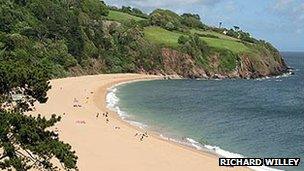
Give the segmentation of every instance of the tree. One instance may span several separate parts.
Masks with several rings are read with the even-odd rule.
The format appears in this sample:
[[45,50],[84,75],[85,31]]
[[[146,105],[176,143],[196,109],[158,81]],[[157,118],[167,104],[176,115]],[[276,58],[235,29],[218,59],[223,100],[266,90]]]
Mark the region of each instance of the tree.
[[96,19],[100,19],[102,15],[103,16],[107,16],[109,12],[108,8],[107,7],[104,3],[103,1],[95,0],[82,0],[82,10],[88,14],[93,18]]
[[132,8],[129,6],[122,6],[122,7],[121,11],[127,13],[132,13]]
[[[49,119],[39,116],[35,117],[24,115],[23,112],[31,110],[31,107],[36,100],[42,103],[47,101],[46,93],[49,88],[48,75],[44,69],[16,62],[5,62],[1,61],[0,64],[0,150],[0,169],[8,170],[13,168],[19,171],[27,170],[33,168],[52,170],[57,169],[51,161],[54,158],[58,159],[65,169],[76,169],[77,156],[75,154],[70,145],[60,141],[57,134],[49,129],[51,127],[55,125],[61,118],[54,115]],[[18,99],[13,96],[19,95]]]
[[173,23],[169,22],[165,25],[165,29],[169,30],[170,31],[176,30],[175,29],[175,27]]
[[75,152],[71,151],[71,146],[62,142],[58,140],[58,135],[52,131],[48,131],[47,128],[52,126],[59,121],[60,121],[60,117],[56,117],[53,115],[51,119],[48,120],[39,116],[37,118],[30,116],[26,116],[21,113],[13,112],[8,112],[0,109],[0,148],[4,151],[0,153],[0,169],[9,169],[13,168],[19,171],[27,170],[33,168],[37,168],[49,170],[53,170],[57,168],[49,161],[54,157],[58,159],[62,163],[64,168],[69,170],[70,169],[76,168],[76,163],[77,157],[75,156]]
[[153,26],[154,25],[160,26],[166,29],[166,25],[170,22],[173,24],[175,29],[177,29],[181,27],[181,17],[175,13],[169,10],[157,9],[158,10],[154,10],[150,15],[150,22]]
[[203,25],[201,21],[200,21],[201,19],[199,15],[197,14],[195,14],[185,13],[181,15],[182,19],[182,21],[181,21],[183,25],[186,25],[187,27],[196,28],[201,28]]
[[233,27],[235,31],[239,31],[240,27],[236,26],[233,26]]
[[181,44],[185,44],[189,39],[187,36],[181,35],[178,39],[178,43]]
[[187,38],[183,36],[182,35],[179,39],[179,43],[181,51],[193,57],[197,63],[198,64],[204,66],[208,65],[209,59],[208,60],[209,49],[206,43],[202,40],[201,40],[199,36],[195,35],[194,36],[190,36]]

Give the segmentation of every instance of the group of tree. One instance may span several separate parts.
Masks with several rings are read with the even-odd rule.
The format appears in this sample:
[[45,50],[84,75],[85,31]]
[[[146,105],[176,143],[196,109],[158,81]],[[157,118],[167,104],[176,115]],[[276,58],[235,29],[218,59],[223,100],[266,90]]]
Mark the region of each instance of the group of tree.
[[47,100],[46,94],[50,87],[48,80],[49,80],[49,76],[46,70],[41,66],[29,65],[25,62],[12,60],[7,57],[4,57],[2,53],[0,59],[0,170],[10,170],[14,169],[18,171],[22,171],[31,169],[54,170],[58,168],[58,165],[54,165],[53,160],[56,159],[61,163],[63,168],[68,170],[73,169],[77,169],[77,157],[74,151],[71,150],[71,146],[59,140],[58,134],[49,129],[62,119],[54,115],[49,119],[39,116],[35,117],[23,114],[32,109],[33,103],[37,101],[44,104]]
[[128,6],[123,6],[120,8],[119,8],[115,6],[109,6],[109,9],[117,11],[119,11],[133,15],[139,17],[147,19],[148,18],[148,14],[145,13],[141,10],[137,8],[135,8]]
[[173,30],[184,31],[190,28],[196,28],[205,29],[206,27],[201,21],[201,19],[199,15],[197,14],[185,13],[181,15],[179,15],[173,12],[173,11],[161,9],[155,9],[149,16],[149,20],[151,25],[161,26],[162,27],[166,29],[171,31]]

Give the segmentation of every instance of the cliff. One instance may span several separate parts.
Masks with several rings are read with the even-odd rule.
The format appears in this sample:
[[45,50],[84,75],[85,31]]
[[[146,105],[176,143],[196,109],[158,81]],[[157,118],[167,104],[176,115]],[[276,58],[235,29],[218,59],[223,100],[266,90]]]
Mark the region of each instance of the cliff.
[[235,62],[237,65],[233,70],[229,71],[222,71],[220,67],[220,57],[217,53],[209,57],[210,59],[209,67],[205,67],[199,66],[191,56],[187,54],[179,52],[179,51],[167,48],[163,48],[162,51],[164,69],[158,72],[167,75],[177,75],[181,76],[185,78],[244,78],[254,78],[279,75],[287,71],[288,68],[285,62],[278,52],[275,56],[268,51],[262,54],[257,54],[253,55],[245,54],[239,55],[237,60]]

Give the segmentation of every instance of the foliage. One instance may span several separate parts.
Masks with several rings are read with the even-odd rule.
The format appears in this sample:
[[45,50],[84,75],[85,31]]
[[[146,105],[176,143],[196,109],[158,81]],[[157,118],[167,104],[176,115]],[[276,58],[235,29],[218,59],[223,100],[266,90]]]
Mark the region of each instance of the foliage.
[[34,168],[49,170],[54,170],[57,168],[50,161],[53,157],[57,158],[60,162],[64,164],[64,168],[68,170],[76,168],[76,162],[77,158],[74,151],[71,151],[71,146],[62,142],[58,140],[58,135],[52,131],[46,129],[52,126],[59,121],[60,121],[60,117],[53,115],[51,119],[48,120],[39,116],[38,117],[26,116],[22,114],[14,112],[9,112],[0,110],[0,147],[3,151],[0,155],[0,169],[4,169],[7,170],[13,168],[19,171],[28,170]]
[[182,18],[181,23],[186,26],[192,28],[204,28],[204,26],[199,15],[197,14],[195,14],[185,13],[181,15]]
[[221,72],[227,72],[235,70],[237,65],[238,57],[237,55],[233,53],[229,50],[221,50],[219,54],[220,56],[220,64],[219,69],[220,67]]
[[148,18],[148,15],[143,12],[139,9],[137,8],[133,8],[129,6],[121,6],[123,7],[119,10],[122,12],[126,13],[142,18]]
[[205,67],[207,66],[209,61],[208,60],[209,49],[206,43],[203,41],[197,36],[188,36],[190,37],[180,36],[178,43],[179,41],[181,51],[193,57],[197,63],[203,67]]
[[82,11],[86,13],[91,17],[95,19],[99,19],[101,16],[101,15],[105,16],[108,15],[109,11],[105,4],[100,2],[100,0],[82,0],[82,4],[81,2],[82,7]]
[[118,11],[111,10],[110,9],[109,14],[107,17],[108,19],[116,21],[122,23],[132,20],[139,21],[144,20],[144,18],[142,18],[135,16],[125,13]]
[[37,64],[37,66],[29,65],[20,61],[13,61],[9,59],[7,60],[1,60],[0,65],[0,150],[0,169],[9,169],[13,168],[17,170],[27,170],[33,168],[37,168],[49,170],[54,170],[56,167],[52,164],[51,159],[56,158],[61,162],[66,169],[76,169],[76,164],[77,158],[74,151],[71,151],[71,146],[60,141],[57,134],[47,128],[54,126],[61,118],[54,115],[48,120],[39,116],[36,118],[22,114],[22,113],[30,110],[36,100],[42,103],[47,102],[46,92],[50,88],[48,80],[49,78],[47,71],[42,65]]
[[[114,33],[114,41],[116,46],[111,50],[107,53],[111,55],[106,60],[106,62],[109,67],[109,72],[132,72],[145,70],[147,71],[152,70],[156,68],[161,68],[162,63],[160,49],[156,46],[145,40],[144,36],[140,27],[131,21],[131,23],[126,25],[130,26],[125,28],[118,30]],[[115,58],[110,58],[111,56],[115,56]]]
[[43,103],[47,101],[46,92],[50,87],[47,81],[49,77],[43,68],[39,68],[34,66],[30,66],[26,65],[26,63],[10,61],[0,61],[0,94],[2,101],[1,105],[4,102],[8,103],[12,103],[12,94],[24,94],[26,101],[19,101],[18,106],[13,111],[27,111],[34,102],[36,100]]
[[181,17],[177,14],[169,10],[158,9],[156,10],[155,10],[151,13],[149,19],[150,17],[150,22],[151,24],[156,26],[160,26],[164,28],[166,28],[166,26],[170,25],[170,29],[172,30],[176,30],[182,26],[181,23]]

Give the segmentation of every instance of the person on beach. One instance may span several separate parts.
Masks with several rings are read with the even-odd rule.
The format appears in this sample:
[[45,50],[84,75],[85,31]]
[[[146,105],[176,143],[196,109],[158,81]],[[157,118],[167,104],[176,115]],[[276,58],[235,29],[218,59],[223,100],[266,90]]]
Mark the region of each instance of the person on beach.
[[119,131],[120,127],[119,126],[115,126],[114,129],[118,129]]
[[144,137],[144,134],[142,134],[140,140],[141,141],[143,141]]
[[78,100],[75,98],[74,97],[73,103],[73,107],[78,107],[79,105],[78,104]]
[[[143,134],[141,134],[140,141],[144,141],[142,140],[146,137],[148,137],[148,135],[147,131]],[[136,136],[137,136],[137,135],[136,134]]]
[[109,123],[109,119],[107,117],[106,119],[106,123],[108,124]]
[[96,118],[100,117],[99,116],[99,113],[97,113]]

